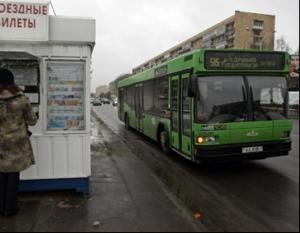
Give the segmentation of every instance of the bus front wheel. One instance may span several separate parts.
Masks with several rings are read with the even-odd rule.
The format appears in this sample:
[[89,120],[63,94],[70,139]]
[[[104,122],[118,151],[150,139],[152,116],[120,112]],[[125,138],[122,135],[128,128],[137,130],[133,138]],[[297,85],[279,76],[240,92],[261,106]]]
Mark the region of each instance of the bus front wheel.
[[169,137],[168,132],[166,130],[162,130],[161,132],[160,130],[159,136],[159,140],[161,148],[164,153],[169,154],[171,152],[170,148]]

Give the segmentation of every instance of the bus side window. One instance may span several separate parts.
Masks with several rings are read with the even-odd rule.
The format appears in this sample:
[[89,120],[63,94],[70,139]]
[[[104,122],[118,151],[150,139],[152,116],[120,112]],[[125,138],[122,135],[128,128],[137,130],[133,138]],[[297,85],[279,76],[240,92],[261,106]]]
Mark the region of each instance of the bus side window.
[[154,91],[155,89],[154,100],[154,109],[155,113],[160,114],[158,115],[164,116],[168,113],[169,109],[168,108],[169,87],[169,77],[164,77],[166,78],[161,78],[156,80],[155,82],[155,86]]
[[151,80],[143,83],[144,87],[144,112],[152,112],[154,108],[154,95],[153,97],[154,91],[154,80]]

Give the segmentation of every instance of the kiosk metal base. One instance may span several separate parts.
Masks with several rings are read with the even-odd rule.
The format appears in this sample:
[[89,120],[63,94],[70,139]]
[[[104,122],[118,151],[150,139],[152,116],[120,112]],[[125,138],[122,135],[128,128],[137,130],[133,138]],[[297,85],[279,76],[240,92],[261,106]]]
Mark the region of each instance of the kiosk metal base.
[[89,176],[88,178],[84,178],[64,179],[42,180],[26,180],[20,181],[19,191],[22,192],[47,191],[56,190],[76,190],[76,192],[81,193],[85,195],[88,195],[90,190],[90,183]]

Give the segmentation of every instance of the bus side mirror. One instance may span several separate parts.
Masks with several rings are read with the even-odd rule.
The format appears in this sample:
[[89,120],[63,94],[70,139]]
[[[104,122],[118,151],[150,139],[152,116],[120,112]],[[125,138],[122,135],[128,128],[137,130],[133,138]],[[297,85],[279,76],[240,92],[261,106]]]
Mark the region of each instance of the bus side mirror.
[[188,83],[188,94],[187,92],[188,97],[195,98],[193,97],[197,97],[197,78],[196,78],[192,76],[192,77],[189,78]]

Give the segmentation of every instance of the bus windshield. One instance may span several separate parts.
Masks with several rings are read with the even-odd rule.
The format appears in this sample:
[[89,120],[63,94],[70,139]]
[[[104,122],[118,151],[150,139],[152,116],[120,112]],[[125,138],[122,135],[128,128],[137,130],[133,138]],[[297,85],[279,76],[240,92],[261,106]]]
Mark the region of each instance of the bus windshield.
[[260,121],[286,119],[287,87],[287,80],[283,77],[250,76],[246,77],[238,76],[210,76],[208,77],[198,77],[198,84],[197,113],[197,122],[206,124],[209,123],[225,123],[251,121]]

